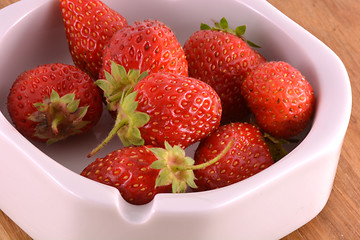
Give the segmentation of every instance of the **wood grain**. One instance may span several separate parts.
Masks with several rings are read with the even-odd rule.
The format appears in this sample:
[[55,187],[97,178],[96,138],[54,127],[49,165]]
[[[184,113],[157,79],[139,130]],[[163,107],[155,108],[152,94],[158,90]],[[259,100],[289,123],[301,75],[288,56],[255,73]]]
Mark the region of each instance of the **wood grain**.
[[[317,37],[330,47],[343,61],[348,71],[351,80],[353,97],[353,106],[351,119],[347,134],[345,138],[342,152],[333,188],[329,201],[321,213],[311,221],[299,229],[282,239],[284,240],[317,240],[360,239],[360,163],[358,155],[358,149],[360,149],[360,128],[359,124],[360,112],[357,98],[360,94],[359,74],[360,58],[359,50],[360,46],[360,1],[356,0],[344,0],[340,1],[326,0],[319,1],[307,0],[294,0],[290,1],[276,0],[267,0],[272,4],[292,19]],[[5,240],[30,240],[31,238],[25,233],[13,222],[4,213],[0,211],[0,239]],[[18,0],[0,0],[0,8],[2,8]]]

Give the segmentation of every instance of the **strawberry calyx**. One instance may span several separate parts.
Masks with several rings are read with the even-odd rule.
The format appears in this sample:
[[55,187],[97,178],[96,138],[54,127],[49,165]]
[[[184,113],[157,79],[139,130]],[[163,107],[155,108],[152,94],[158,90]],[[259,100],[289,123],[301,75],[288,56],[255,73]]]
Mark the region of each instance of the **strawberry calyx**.
[[246,25],[237,26],[235,29],[230,28],[228,22],[224,16],[223,18],[221,18],[219,22],[213,21],[215,26],[214,27],[210,27],[210,26],[204,23],[201,23],[200,28],[202,30],[210,30],[221,31],[229,33],[237,36],[248,43],[251,47],[257,48],[261,48],[260,46],[256,44],[251,41],[245,39],[243,35],[245,34],[246,30]]
[[160,170],[158,177],[157,176],[155,187],[172,184],[172,193],[181,193],[186,192],[188,186],[192,188],[198,188],[194,181],[195,177],[193,170],[202,169],[207,167],[213,164],[222,158],[227,153],[234,143],[236,139],[232,139],[219,154],[214,158],[202,164],[194,165],[195,160],[190,157],[186,156],[184,149],[177,145],[172,147],[166,140],[165,143],[165,148],[149,148],[150,151],[152,151],[158,160],[154,161],[151,165],[152,168]]
[[46,143],[49,145],[53,143],[66,138],[69,136],[80,133],[82,128],[90,122],[86,121],[82,121],[87,112],[88,106],[79,107],[80,100],[75,98],[75,93],[70,93],[60,97],[58,93],[53,89],[50,96],[45,96],[42,102],[32,104],[37,110],[27,118],[36,123],[38,123],[35,129],[34,137],[35,136],[41,139],[47,139]]
[[144,141],[138,128],[145,125],[150,119],[149,115],[143,112],[136,111],[138,104],[136,100],[137,91],[134,91],[121,99],[116,120],[115,126],[120,126],[115,128],[115,132],[118,127],[117,133],[124,146],[137,145],[144,145]]
[[139,81],[148,75],[147,71],[140,73],[141,70],[131,69],[127,72],[123,66],[118,64],[111,60],[111,72],[104,71],[105,79],[100,79],[95,82],[96,85],[103,90],[104,97],[106,98],[107,106],[108,110],[113,111],[117,111],[119,102],[123,96],[123,92],[127,94],[131,92],[138,81]]
[[139,128],[145,125],[150,119],[148,114],[142,112],[136,111],[138,104],[136,100],[137,91],[129,93],[123,92],[120,100],[118,105],[117,114],[114,126],[108,135],[103,142],[98,145],[92,152],[88,154],[88,158],[92,156],[101,149],[117,134],[125,147],[132,145],[140,146],[144,145],[144,141],[141,135]]

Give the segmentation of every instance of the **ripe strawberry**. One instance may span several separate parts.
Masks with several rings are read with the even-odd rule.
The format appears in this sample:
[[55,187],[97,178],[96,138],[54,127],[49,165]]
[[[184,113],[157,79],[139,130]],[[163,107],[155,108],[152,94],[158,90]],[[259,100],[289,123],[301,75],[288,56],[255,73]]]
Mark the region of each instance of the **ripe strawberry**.
[[249,107],[255,116],[255,120],[258,125],[263,131],[267,132],[273,136],[286,139],[293,137],[302,131],[308,124],[314,112],[315,106],[315,97],[314,92],[311,86],[300,72],[289,64],[281,61],[277,62],[273,61],[261,65],[249,75],[242,85],[242,93],[246,100]]
[[208,84],[196,79],[171,73],[153,73],[142,79],[135,85],[134,92],[122,98],[119,103],[110,103],[117,111],[117,118],[114,128],[109,135],[100,146],[93,151],[90,156],[96,152],[116,134],[118,134],[124,145],[139,145],[146,144],[163,147],[164,141],[168,141],[172,145],[179,145],[184,148],[200,140],[216,129],[219,125],[222,111],[220,99],[216,93]]
[[41,65],[18,76],[12,87],[8,96],[8,101],[7,105],[10,116],[19,132],[28,138],[40,141],[46,141],[50,143],[63,139],[71,135],[83,133],[87,131],[97,123],[102,113],[102,97],[99,90],[90,77],[85,73],[74,66],[59,63],[51,64]]
[[104,46],[107,45],[110,39],[115,32],[127,25],[126,19],[118,13],[99,0],[60,0],[60,4],[68,42],[70,51],[74,64],[81,69],[90,74],[95,79],[97,79],[99,71],[102,65],[102,59]]
[[196,189],[193,170],[208,166],[218,161],[229,149],[233,143],[233,139],[228,145],[224,146],[223,150],[216,156],[208,162],[194,167],[194,160],[186,156],[184,150],[179,146],[170,146],[169,142],[164,142],[165,148],[155,148],[151,146],[129,146],[113,152],[103,158],[99,158],[92,162],[82,171],[81,175],[101,183],[112,186],[117,188],[122,196],[127,202],[138,205],[149,203],[157,193],[182,193],[187,191],[188,186]]
[[236,27],[236,31],[229,28],[227,22],[224,17],[219,23],[216,23],[216,28],[210,28],[208,25],[202,24],[201,29],[191,35],[184,45],[184,50],[189,66],[189,76],[199,79],[207,83],[214,88],[221,98],[223,109],[222,121],[225,122],[243,120],[249,113],[240,91],[240,86],[249,73],[260,64],[265,62],[265,59],[255,50],[250,47],[255,45],[243,39],[242,35],[245,31],[245,26]]
[[186,76],[188,75],[188,67],[183,50],[180,44],[177,40],[174,34],[170,28],[160,21],[145,20],[143,21],[136,21],[133,25],[125,27],[119,31],[114,35],[109,43],[105,48],[104,53],[103,68],[100,74],[101,78],[105,78],[104,71],[110,72],[111,68],[111,60],[123,66],[128,71],[131,69],[137,69],[143,72],[148,71],[149,73],[162,72],[171,72]]
[[203,138],[213,131],[219,126],[222,110],[220,100],[215,91],[208,85],[196,79],[168,73],[152,74],[142,80],[136,85],[134,90],[138,92],[137,98],[138,104],[137,111],[146,112],[150,117],[149,122],[141,128],[141,134],[146,142],[150,143],[156,146],[163,146],[164,140],[168,141],[172,145],[179,145],[185,148],[195,142]]
[[157,177],[160,170],[151,168],[150,165],[157,160],[156,156],[145,146],[139,146],[137,147],[129,147],[120,149],[109,154],[103,158],[99,158],[90,164],[82,171],[81,175],[101,183],[115,187],[119,190],[123,198],[130,203],[138,205],[148,203],[153,199],[155,195],[161,192],[171,192],[171,185],[155,187]]
[[195,183],[198,186],[197,191],[209,190],[226,186],[238,182],[251,176],[263,170],[273,164],[273,160],[266,144],[264,138],[258,128],[251,124],[247,123],[231,123],[222,126],[216,131],[209,135],[206,139],[202,140],[195,153],[195,164],[201,164],[206,162],[213,158],[221,152],[231,139],[235,139],[234,143],[224,156],[214,164],[202,169],[196,170],[194,172],[196,178]]

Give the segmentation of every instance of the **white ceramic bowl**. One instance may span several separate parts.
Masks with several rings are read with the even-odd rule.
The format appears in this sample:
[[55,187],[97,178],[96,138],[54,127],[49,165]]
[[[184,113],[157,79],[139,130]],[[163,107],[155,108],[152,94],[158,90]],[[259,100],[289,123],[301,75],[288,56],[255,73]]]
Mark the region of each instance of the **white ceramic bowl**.
[[[347,73],[341,61],[330,49],[309,33],[281,13],[264,0],[103,0],[110,6],[125,16],[129,22],[149,18],[161,20],[171,27],[182,44],[195,31],[199,29],[200,22],[206,22],[226,16],[231,25],[247,24],[248,28],[247,37],[263,47],[259,50],[267,59],[288,61],[302,72],[313,86],[317,97],[317,109],[310,131],[303,141],[283,159],[264,171],[242,182],[217,190],[199,193],[175,194],[158,194],[150,204],[134,207],[123,200],[117,190],[82,177],[78,174],[92,159],[86,159],[86,155],[106,134],[103,128],[110,129],[112,124],[106,115],[92,132],[49,147],[28,141],[11,125],[6,108],[6,97],[13,80],[23,71],[41,64],[53,62],[72,63],[67,47],[58,0],[22,0],[0,11],[0,111],[0,194],[0,208],[34,239],[87,239],[122,239],[126,240],[145,239],[237,240],[242,239],[280,239],[309,221],[319,213],[327,202],[333,183],[343,139],[348,125],[351,109],[351,90]],[[101,154],[116,147],[117,141],[113,141]]]

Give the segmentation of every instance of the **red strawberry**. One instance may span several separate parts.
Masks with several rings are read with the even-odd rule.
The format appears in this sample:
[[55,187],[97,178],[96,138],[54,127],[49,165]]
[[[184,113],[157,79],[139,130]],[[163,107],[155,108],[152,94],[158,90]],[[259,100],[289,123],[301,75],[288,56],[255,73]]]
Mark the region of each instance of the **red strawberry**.
[[171,185],[155,187],[156,179],[160,170],[154,169],[149,166],[158,159],[156,157],[146,146],[140,146],[138,147],[129,147],[120,149],[109,154],[103,158],[99,158],[90,164],[82,171],[81,175],[101,183],[115,187],[119,190],[123,198],[130,203],[139,205],[140,204],[145,204],[151,201],[157,193],[164,192],[171,192]]
[[314,112],[315,106],[315,97],[314,92],[311,86],[300,72],[289,64],[281,61],[279,62],[268,62],[260,66],[248,76],[242,85],[242,93],[246,100],[249,107],[255,116],[255,121],[262,130],[278,138],[290,138],[301,132],[308,124]]
[[68,42],[71,55],[76,66],[88,73],[95,79],[97,79],[99,71],[102,65],[102,59],[104,46],[107,45],[112,35],[117,31],[127,25],[126,19],[118,13],[99,0],[60,0],[60,4]]
[[82,171],[81,175],[101,183],[115,187],[118,189],[124,199],[130,203],[138,205],[149,203],[157,193],[182,193],[187,191],[188,186],[196,189],[193,170],[208,166],[219,160],[229,149],[233,143],[233,139],[219,154],[205,164],[194,166],[194,160],[186,156],[184,150],[179,146],[172,147],[165,141],[165,148],[154,148],[150,146],[146,146],[126,147],[108,154],[106,157],[97,159],[91,163]]
[[245,26],[238,27],[235,31],[229,28],[227,22],[224,17],[219,23],[215,23],[217,27],[211,29],[208,25],[202,24],[200,30],[191,35],[184,45],[184,50],[189,66],[189,76],[202,80],[212,86],[219,95],[221,99],[223,108],[222,122],[243,120],[247,116],[249,112],[243,99],[240,92],[240,85],[250,72],[260,64],[265,62],[265,59],[255,50],[251,48],[254,44],[245,41],[241,36],[245,31]]
[[[142,72],[147,71],[150,73],[161,72],[171,72],[186,76],[188,75],[188,67],[183,50],[180,44],[177,40],[174,34],[170,28],[160,21],[145,20],[135,22],[133,25],[125,27],[116,33],[112,38],[110,42],[106,47],[104,53],[103,70],[109,72],[111,71],[111,60],[123,66],[128,71],[131,69],[137,69]],[[101,72],[101,78],[105,78],[104,72]]]
[[59,63],[51,64],[41,65],[18,76],[12,87],[8,96],[8,101],[7,105],[9,113],[17,129],[28,138],[40,141],[47,141],[50,143],[63,139],[71,135],[83,133],[87,131],[97,123],[102,113],[102,97],[99,90],[90,77],[85,73],[74,66]]
[[105,144],[117,133],[126,147],[132,144],[137,145],[147,144],[160,147],[164,146],[164,141],[168,141],[172,145],[179,145],[184,148],[200,140],[216,129],[219,125],[222,111],[220,99],[214,90],[207,84],[199,80],[171,73],[153,73],[142,79],[135,85],[134,92],[123,98],[117,105],[113,103],[114,109],[117,109],[118,116],[113,130],[100,146],[90,154],[90,156]]
[[222,126],[216,131],[209,135],[206,139],[202,140],[195,153],[194,159],[196,164],[198,165],[206,162],[213,158],[221,152],[231,139],[235,139],[235,142],[225,155],[214,164],[202,169],[193,171],[196,178],[195,183],[199,187],[195,190],[199,191],[208,190],[223,187],[238,182],[251,176],[263,170],[273,164],[273,160],[270,154],[269,150],[261,133],[258,128],[251,124],[247,123],[231,123]]

